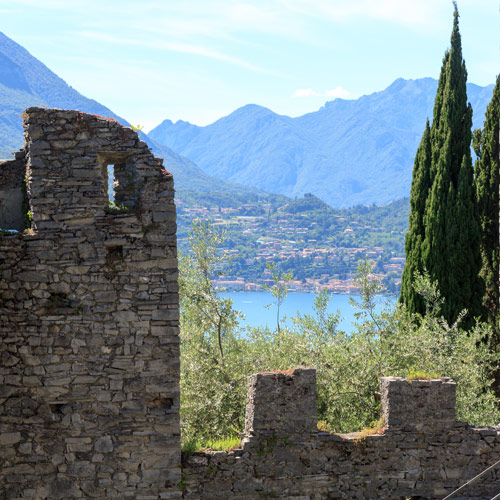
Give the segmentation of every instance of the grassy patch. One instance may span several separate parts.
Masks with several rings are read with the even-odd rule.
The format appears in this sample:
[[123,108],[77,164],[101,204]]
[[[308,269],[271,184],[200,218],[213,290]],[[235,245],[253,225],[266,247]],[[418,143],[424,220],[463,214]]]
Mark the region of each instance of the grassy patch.
[[186,452],[191,453],[210,450],[215,451],[229,451],[237,447],[241,443],[241,438],[236,436],[226,438],[210,440],[205,441],[199,440],[193,440],[185,442],[182,446],[182,451]]
[[379,420],[372,422],[372,424],[362,429],[357,435],[355,441],[358,443],[363,443],[369,435],[382,435],[386,427],[384,419],[380,416]]
[[416,370],[412,368],[410,368],[405,376],[406,379],[411,380],[428,380],[433,379],[440,378],[440,374],[436,372],[428,372],[420,370]]
[[332,434],[335,433],[330,426],[327,421],[323,420],[319,420],[317,423],[317,427],[318,431],[323,432],[327,432]]

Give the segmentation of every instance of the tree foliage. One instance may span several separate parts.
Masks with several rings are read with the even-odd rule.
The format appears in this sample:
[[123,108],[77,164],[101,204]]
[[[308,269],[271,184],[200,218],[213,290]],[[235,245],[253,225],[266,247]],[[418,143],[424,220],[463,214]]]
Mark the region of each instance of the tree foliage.
[[[490,368],[499,360],[489,349],[488,341],[490,330],[478,324],[465,335],[458,322],[450,324],[439,316],[442,301],[436,283],[431,283],[427,275],[417,275],[417,285],[428,310],[424,316],[409,313],[403,304],[376,314],[375,303],[381,285],[373,279],[371,264],[362,262],[357,279],[363,288],[359,305],[360,311],[354,332],[348,334],[338,328],[340,315],[327,312],[328,295],[324,292],[317,295],[313,314],[298,314],[291,327],[285,325],[278,331],[260,328],[243,329],[238,324],[238,317],[230,302],[225,302],[214,288],[207,288],[206,277],[214,274],[220,263],[216,249],[210,248],[216,241],[209,226],[202,226],[199,236],[191,239],[191,244],[200,245],[201,249],[193,249],[193,254],[203,257],[201,266],[194,257],[181,259],[181,427],[183,444],[187,447],[198,439],[206,442],[236,435],[243,430],[247,376],[262,370],[288,369],[300,365],[313,367],[317,370],[318,416],[324,427],[337,432],[356,431],[377,419],[379,410],[379,377],[393,375],[404,376],[414,372],[435,372],[440,375],[453,377],[457,383],[458,418],[476,424],[493,424],[499,421],[500,415],[491,387]],[[221,341],[225,359],[223,364],[218,347],[216,312],[211,313],[215,319],[207,319],[207,311],[224,311]],[[219,302],[215,310],[213,301]]]
[[266,266],[271,275],[273,282],[271,286],[266,285],[264,289],[270,290],[274,300],[272,304],[270,304],[266,307],[276,306],[276,314],[277,330],[279,333],[281,328],[280,323],[281,318],[280,313],[281,307],[288,294],[289,288],[289,284],[292,279],[293,275],[291,272],[287,273],[281,272],[277,265],[272,262],[268,262]]
[[500,211],[499,196],[500,179],[499,140],[500,98],[500,76],[498,76],[492,99],[487,109],[483,131],[478,130],[474,131],[475,141],[475,150],[477,158],[475,165],[475,178],[477,199],[481,228],[481,252],[482,262],[481,275],[484,279],[486,291],[484,295],[483,304],[487,312],[489,322],[493,325],[498,325],[499,316],[499,261],[500,257],[499,238],[499,215]]
[[[224,261],[224,256],[220,249],[224,234],[214,230],[209,223],[202,221],[194,221],[189,239],[191,248],[191,255],[181,255],[179,261],[181,348],[181,420],[184,440],[191,440],[195,429],[198,438],[220,437],[230,435],[242,426],[238,420],[240,407],[235,403],[241,400],[241,386],[244,382],[244,377],[233,364],[236,350],[240,348],[235,333],[239,314],[233,309],[231,300],[220,296],[220,291],[214,286],[213,281],[217,276]],[[213,426],[207,429],[207,421]]]
[[415,158],[411,190],[409,224],[409,228],[405,238],[405,244],[406,262],[402,276],[400,302],[405,303],[408,309],[414,312],[424,313],[425,305],[421,296],[415,292],[413,286],[414,276],[424,271],[423,253],[423,246],[426,236],[424,220],[427,198],[432,185],[431,178],[431,145],[429,120],[427,120],[424,133]]
[[[456,3],[450,49],[445,53],[435,100],[432,125],[429,130],[427,126],[415,161],[414,178],[415,187],[422,186],[422,190],[412,190],[412,212],[410,220],[414,228],[407,240],[407,268],[405,272],[405,287],[400,299],[413,312],[423,312],[423,304],[408,284],[417,272],[428,271],[431,279],[436,281],[445,300],[440,311],[449,322],[453,322],[464,309],[468,310],[467,324],[471,325],[474,319],[483,314],[481,299],[484,289],[483,280],[479,277],[480,263],[480,229],[474,184],[474,175],[470,150],[471,140],[472,109],[467,100],[466,87],[467,73],[462,56],[461,40],[458,23],[458,13]],[[430,188],[425,182],[426,165],[430,168]],[[430,165],[427,155],[430,141]]]

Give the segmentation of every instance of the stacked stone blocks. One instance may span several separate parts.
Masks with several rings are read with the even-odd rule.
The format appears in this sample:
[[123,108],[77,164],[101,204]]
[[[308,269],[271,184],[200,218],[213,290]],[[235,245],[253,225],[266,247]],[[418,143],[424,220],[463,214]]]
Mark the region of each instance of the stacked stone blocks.
[[[381,379],[381,413],[386,425],[382,433],[337,435],[317,431],[315,370],[308,368],[258,374],[249,378],[245,432],[240,447],[230,452],[197,453],[181,457],[179,433],[179,318],[173,178],[134,131],[108,119],[71,111],[31,108],[24,115],[25,144],[12,161],[0,161],[0,228],[18,230],[14,233],[0,231],[0,499],[163,499],[320,500],[343,499],[440,499],[500,458],[500,427],[475,427],[455,421],[455,383],[449,379],[409,380],[391,377]],[[500,472],[496,468],[463,493],[461,499],[489,499],[500,493]],[[114,208],[109,206],[108,166],[114,168]]]
[[245,426],[245,434],[251,436],[269,434],[276,434],[286,436],[294,435],[298,436],[307,435],[315,431],[317,426],[316,411],[316,373],[314,369],[305,369],[298,368],[288,372],[265,372],[256,374],[248,378],[248,384]]
[[[0,235],[0,474],[0,498],[13,499],[95,498],[124,499],[180,498],[179,381],[178,299],[175,208],[172,177],[134,131],[113,121],[75,111],[29,108],[24,115],[25,144],[17,159],[2,166],[10,172],[9,182],[0,183],[0,199],[5,190],[21,189],[19,180],[25,179],[27,208],[31,226],[27,231]],[[115,172],[115,201],[122,206],[120,210],[109,209],[107,166],[113,164]]]
[[[388,376],[381,380],[381,412],[386,424],[382,433],[356,433],[341,435],[318,432],[315,425],[315,370],[299,368],[289,373],[262,373],[249,378],[246,431],[240,447],[230,452],[209,452],[184,455],[183,472],[184,498],[189,500],[226,499],[254,500],[267,498],[294,500],[367,499],[441,499],[500,458],[500,427],[474,427],[455,421],[455,383],[448,378],[424,380],[410,380]],[[500,467],[487,474],[456,498],[489,499],[500,492]]]

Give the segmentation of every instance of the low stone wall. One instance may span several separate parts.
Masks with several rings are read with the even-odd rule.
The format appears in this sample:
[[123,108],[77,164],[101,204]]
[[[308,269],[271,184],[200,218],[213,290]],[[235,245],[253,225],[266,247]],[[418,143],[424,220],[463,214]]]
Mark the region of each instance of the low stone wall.
[[[31,108],[24,113],[25,141],[22,170],[15,161],[3,166],[3,173],[14,165],[17,177],[0,179],[0,189],[25,178],[32,228],[17,235],[0,235],[0,499],[64,499],[83,498],[110,499],[180,499],[179,380],[178,298],[175,213],[173,179],[133,130],[110,120],[74,111]],[[108,195],[108,165],[115,165],[115,200],[122,208],[112,209]]]
[[[310,500],[351,499],[441,499],[472,477],[500,459],[500,427],[474,427],[455,421],[455,383],[449,379],[411,380],[391,377],[381,379],[382,413],[387,426],[382,433],[363,436],[359,433],[339,435],[317,432],[315,425],[315,370],[300,368],[291,373],[263,373],[250,377],[245,436],[241,448],[230,452],[197,453],[183,456],[183,478],[184,498],[189,500],[230,499],[252,500],[265,499]],[[500,492],[500,468],[488,474],[456,498],[489,499]]]

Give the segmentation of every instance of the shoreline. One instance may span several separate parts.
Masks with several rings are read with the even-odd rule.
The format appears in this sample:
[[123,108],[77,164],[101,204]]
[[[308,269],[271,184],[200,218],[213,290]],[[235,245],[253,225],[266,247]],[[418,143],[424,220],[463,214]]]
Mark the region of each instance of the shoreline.
[[[219,289],[218,292],[223,294],[230,293],[244,294],[247,293],[271,293],[271,290],[252,290],[230,289],[225,288],[223,289]],[[353,295],[360,296],[360,290],[358,289],[352,292],[345,292],[327,289],[328,295],[336,295],[353,296]],[[323,290],[293,290],[289,289],[288,294],[306,293],[307,294],[316,294],[317,292]],[[376,297],[386,297],[397,298],[400,294],[388,293],[378,293]]]

